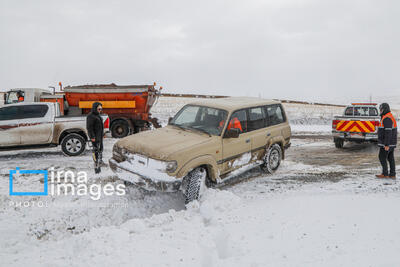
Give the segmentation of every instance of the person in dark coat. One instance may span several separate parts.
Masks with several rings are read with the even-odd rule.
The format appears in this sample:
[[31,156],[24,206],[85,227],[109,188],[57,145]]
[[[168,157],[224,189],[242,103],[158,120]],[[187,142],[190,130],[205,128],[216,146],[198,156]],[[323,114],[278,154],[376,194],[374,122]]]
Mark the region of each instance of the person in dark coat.
[[101,171],[100,166],[102,163],[103,141],[104,133],[104,128],[103,121],[100,115],[102,111],[102,105],[98,102],[93,103],[91,112],[88,114],[86,122],[88,135],[92,144],[93,150],[93,158],[95,162],[95,173],[99,173]]
[[[389,104],[383,103],[379,106],[381,119],[378,130],[378,137],[379,155],[379,159],[382,166],[382,174],[375,176],[378,178],[389,178],[396,179],[396,169],[394,155],[394,151],[397,144],[397,123],[391,112]],[[388,166],[387,162],[389,162],[390,168],[390,173],[388,173]]]

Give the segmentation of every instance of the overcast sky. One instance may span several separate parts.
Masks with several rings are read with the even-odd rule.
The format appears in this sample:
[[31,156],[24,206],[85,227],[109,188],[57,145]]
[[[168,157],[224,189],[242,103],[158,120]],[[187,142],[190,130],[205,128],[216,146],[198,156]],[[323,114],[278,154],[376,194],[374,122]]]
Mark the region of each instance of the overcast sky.
[[129,1],[55,1],[32,1],[0,0],[0,86],[1,90],[18,87],[46,87],[62,81],[64,85],[73,85],[98,83],[137,84],[156,82],[164,87],[166,92],[261,96],[265,98],[274,98],[308,100],[327,100],[340,98],[344,95],[351,97],[366,98],[370,95],[400,95],[400,1],[305,0],[301,1],[288,0],[202,1],[137,0]]

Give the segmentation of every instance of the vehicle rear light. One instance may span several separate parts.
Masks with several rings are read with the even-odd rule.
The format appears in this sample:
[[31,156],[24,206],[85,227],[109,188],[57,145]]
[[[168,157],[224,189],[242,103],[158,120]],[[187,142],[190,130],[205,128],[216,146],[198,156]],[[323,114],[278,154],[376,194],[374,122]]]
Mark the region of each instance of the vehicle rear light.
[[107,129],[109,128],[109,117],[107,117],[104,123],[104,128]]
[[377,127],[377,125],[378,127],[380,122],[378,121],[372,121],[373,125]]
[[337,125],[339,122],[339,120],[333,120],[332,123],[332,128],[335,129],[336,129]]

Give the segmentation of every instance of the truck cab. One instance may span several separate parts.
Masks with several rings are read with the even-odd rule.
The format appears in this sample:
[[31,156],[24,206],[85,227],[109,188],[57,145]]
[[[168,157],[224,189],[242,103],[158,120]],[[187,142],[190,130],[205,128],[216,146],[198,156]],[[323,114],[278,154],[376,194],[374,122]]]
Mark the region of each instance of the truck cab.
[[45,95],[52,95],[52,92],[48,90],[44,89],[36,88],[16,88],[8,91],[4,94],[4,104],[13,104],[23,102],[30,102],[28,103],[40,102],[41,97]]

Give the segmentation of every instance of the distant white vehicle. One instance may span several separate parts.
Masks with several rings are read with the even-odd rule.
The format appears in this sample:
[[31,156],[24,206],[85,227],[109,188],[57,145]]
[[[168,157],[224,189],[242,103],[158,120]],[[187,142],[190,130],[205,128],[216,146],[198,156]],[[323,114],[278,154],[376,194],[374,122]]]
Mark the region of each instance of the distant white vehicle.
[[49,96],[53,94],[52,92],[46,89],[36,88],[14,88],[14,89],[7,90],[9,91],[2,93],[4,94],[2,98],[4,100],[4,104],[14,104],[22,101],[19,101],[19,96],[23,98],[24,99],[23,102],[29,102],[31,103],[36,102],[40,102],[41,97],[47,95]]
[[358,142],[358,143],[365,142],[377,142],[378,135],[377,130],[380,120],[377,104],[375,103],[352,103],[351,105],[346,107],[342,116],[334,116],[332,123],[332,133],[334,140],[336,148],[342,148],[345,141]]
[[[86,116],[75,117],[61,116],[58,103],[19,103],[17,104],[11,104],[0,108],[0,150],[6,150],[56,146],[60,145],[64,154],[70,156],[77,156],[84,152],[88,138],[86,127]],[[109,119],[107,115],[102,115],[105,133],[109,131]]]

